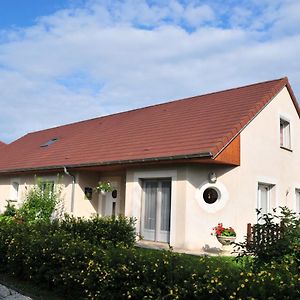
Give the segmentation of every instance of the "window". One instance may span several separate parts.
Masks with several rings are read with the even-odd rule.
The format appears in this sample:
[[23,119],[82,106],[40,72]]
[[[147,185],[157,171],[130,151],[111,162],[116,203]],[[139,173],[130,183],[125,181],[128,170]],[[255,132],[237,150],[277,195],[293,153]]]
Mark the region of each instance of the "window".
[[88,200],[92,200],[93,193],[93,189],[90,187],[85,187],[84,190],[85,198]]
[[56,137],[54,138],[53,138],[44,143],[39,146],[41,147],[47,147],[51,145],[60,139]]
[[205,190],[203,193],[203,198],[206,203],[211,204],[215,203],[219,198],[219,194],[217,190],[215,188],[211,187],[206,189]]
[[54,188],[54,181],[45,181],[41,182],[41,188],[43,192],[44,193],[50,196],[54,195],[53,194]]
[[282,118],[280,120],[280,147],[287,149],[291,149],[291,141],[290,126],[290,122]]
[[259,224],[263,224],[264,222],[262,218],[267,214],[270,213],[270,193],[272,186],[265,184],[258,184],[258,199],[257,208],[259,211],[258,215],[257,216],[258,219],[257,220]]
[[19,195],[19,183],[15,181],[14,182],[13,180],[12,185],[11,200],[18,201]]
[[296,189],[296,213],[299,214],[300,214],[300,189]]

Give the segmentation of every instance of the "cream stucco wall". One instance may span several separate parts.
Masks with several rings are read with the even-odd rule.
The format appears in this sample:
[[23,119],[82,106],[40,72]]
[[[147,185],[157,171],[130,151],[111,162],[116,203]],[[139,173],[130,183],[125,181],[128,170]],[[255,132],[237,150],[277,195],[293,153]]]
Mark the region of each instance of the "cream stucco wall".
[[91,215],[99,213],[99,207],[102,201],[106,200],[93,190],[92,200],[87,200],[84,193],[85,187],[95,188],[100,180],[106,180],[108,181],[119,180],[118,203],[120,213],[124,213],[125,183],[125,177],[120,174],[108,173],[103,174],[99,172],[90,172],[78,171],[73,173],[76,179],[74,187],[74,193],[73,212],[72,209],[72,178],[64,173],[45,173],[36,175],[32,174],[10,175],[4,175],[0,176],[0,213],[4,211],[7,203],[6,200],[12,199],[13,191],[12,182],[18,182],[19,184],[18,202],[13,204],[20,207],[26,196],[26,192],[34,186],[38,178],[42,180],[50,180],[55,182],[56,186],[60,191],[60,197],[62,201],[60,206],[63,211],[70,214],[81,217],[90,217]]
[[71,182],[70,178],[61,173],[45,173],[37,175],[32,174],[10,175],[4,175],[0,176],[0,211],[3,212],[7,203],[6,200],[12,200],[13,191],[12,182],[19,182],[19,189],[17,202],[15,204],[16,206],[20,206],[24,200],[28,191],[36,184],[38,179],[44,180],[53,181],[60,192],[61,199],[63,200],[61,204],[64,210],[68,210],[70,204],[67,200],[71,192]]

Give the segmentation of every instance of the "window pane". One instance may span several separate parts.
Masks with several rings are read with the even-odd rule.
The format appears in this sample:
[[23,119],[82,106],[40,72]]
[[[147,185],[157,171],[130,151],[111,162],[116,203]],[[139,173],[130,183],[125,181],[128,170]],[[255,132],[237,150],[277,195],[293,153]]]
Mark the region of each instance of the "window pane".
[[280,146],[283,146],[284,144],[284,132],[283,134],[284,127],[281,121],[280,126]]
[[291,147],[290,138],[290,125],[288,122],[285,127],[285,135],[284,133],[285,137],[285,147],[289,148]]
[[265,214],[268,214],[269,212],[269,204],[270,190],[270,186],[263,185],[259,185],[258,188],[258,207],[257,207],[260,212],[257,217],[258,217],[258,222],[259,224],[263,224],[264,222],[263,218]]
[[12,185],[13,190],[12,191],[12,200],[17,200],[18,198],[19,187],[19,183],[17,182],[13,182]]
[[300,214],[300,190],[297,190],[296,193],[296,213]]
[[163,181],[162,184],[162,194],[161,213],[161,230],[165,231],[169,231],[170,229],[170,216],[171,196],[171,183],[168,181]]
[[290,128],[290,124],[288,121],[281,119],[280,120],[280,146],[290,149],[291,147],[291,139]]
[[268,213],[268,188],[264,187],[261,190],[261,211],[262,217],[263,215]]
[[157,191],[157,182],[148,182],[146,181],[144,186],[145,188],[145,201],[144,222],[144,228],[146,229],[155,230],[156,222],[156,211]]

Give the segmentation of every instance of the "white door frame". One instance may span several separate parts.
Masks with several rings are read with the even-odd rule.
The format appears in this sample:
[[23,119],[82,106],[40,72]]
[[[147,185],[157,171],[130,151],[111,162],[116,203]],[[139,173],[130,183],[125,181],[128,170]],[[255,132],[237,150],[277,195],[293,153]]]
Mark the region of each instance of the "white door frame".
[[165,170],[149,170],[137,171],[133,173],[133,183],[128,183],[133,185],[128,194],[126,191],[125,208],[125,215],[134,217],[137,219],[136,226],[136,231],[141,234],[141,216],[142,192],[143,192],[141,179],[164,178],[171,178],[171,204],[170,227],[170,245],[175,245],[176,237],[176,214],[177,192],[176,194],[177,186],[177,170],[171,169],[167,169]]
[[[171,200],[172,196],[171,192],[172,188],[172,183],[171,178],[153,178],[149,179],[144,179],[142,184],[143,186],[143,195],[141,200],[142,202],[141,219],[141,223],[140,227],[142,236],[147,240],[162,242],[170,242],[170,238],[171,216]],[[145,229],[145,221],[144,217],[145,211],[145,203],[146,195],[144,187],[146,181],[151,182],[151,181],[157,183],[156,193],[155,214],[155,229],[153,230],[149,229]],[[162,184],[164,181],[170,183],[170,209],[168,213],[170,220],[169,231],[161,230],[161,223],[162,201]]]

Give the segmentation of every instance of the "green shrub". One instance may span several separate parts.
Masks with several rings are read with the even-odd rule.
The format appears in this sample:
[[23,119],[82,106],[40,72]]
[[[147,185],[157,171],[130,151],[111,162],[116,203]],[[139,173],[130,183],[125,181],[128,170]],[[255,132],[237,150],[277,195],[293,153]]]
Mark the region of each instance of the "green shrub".
[[[273,214],[267,214],[262,217],[263,224],[254,224],[255,230],[262,232],[264,236],[262,240],[248,242],[246,239],[245,242],[235,244],[235,248],[239,253],[238,258],[246,256],[253,256],[256,264],[263,264],[267,262],[276,261],[280,262],[285,256],[292,256],[300,267],[300,220],[295,213],[286,207],[280,207],[279,215],[274,208]],[[279,239],[276,235],[272,235],[272,232],[277,231],[280,223],[280,235]]]
[[66,218],[60,222],[60,229],[69,233],[73,236],[87,241],[102,248],[117,247],[133,247],[136,239],[135,226],[135,219],[121,216],[117,217],[102,217],[96,216],[90,219],[78,218],[66,216]]
[[20,219],[26,222],[38,222],[42,220],[45,221],[50,221],[53,216],[55,209],[60,201],[59,196],[60,192],[57,188],[52,182],[43,182],[38,180],[36,185],[28,191],[25,200],[22,205],[20,209],[17,211],[16,216]]
[[[0,266],[2,270],[19,278],[34,281],[37,285],[56,290],[65,299],[246,299],[300,299],[299,281],[299,267],[293,255],[284,255],[281,261],[273,261],[257,266],[253,264],[253,259],[247,256],[237,263],[232,258],[216,257],[200,257],[175,253],[171,251],[159,251],[132,247],[135,235],[133,220],[126,218],[100,218],[96,217],[90,220],[79,218],[67,217],[64,221],[21,223],[15,221],[11,223],[0,219]],[[113,237],[115,231],[117,236]],[[127,237],[131,242],[126,241]]]
[[300,299],[300,284],[299,267],[295,260],[288,256],[284,256],[281,261],[272,261],[258,266],[254,265],[240,274],[240,278],[235,290],[230,296],[231,299]]

